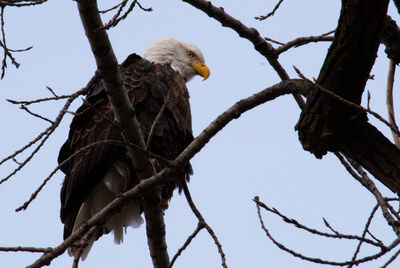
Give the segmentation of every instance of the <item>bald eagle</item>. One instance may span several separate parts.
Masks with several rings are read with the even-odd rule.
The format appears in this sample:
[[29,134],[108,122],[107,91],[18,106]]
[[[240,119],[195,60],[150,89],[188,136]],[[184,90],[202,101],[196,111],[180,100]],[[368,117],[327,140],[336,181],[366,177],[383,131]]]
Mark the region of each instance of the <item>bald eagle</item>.
[[[61,191],[61,220],[64,225],[64,240],[68,237],[85,222],[109,203],[120,193],[128,190],[139,183],[134,169],[124,147],[121,131],[113,122],[114,116],[101,79],[97,80],[90,89],[85,102],[76,112],[71,124],[68,138],[60,150],[58,160],[59,164],[69,159],[61,168],[65,175]],[[131,54],[120,66],[123,82],[134,108],[145,140],[147,139],[151,128],[163,105],[165,106],[160,118],[155,125],[151,143],[148,147],[151,152],[172,161],[193,140],[189,96],[185,83],[198,74],[206,80],[210,74],[202,53],[196,46],[171,38],[158,41],[148,48],[143,58],[135,54]],[[113,216],[90,237],[88,245],[82,252],[81,258],[85,259],[93,243],[102,235],[113,231],[115,243],[123,242],[123,229],[128,226],[137,227],[144,223],[141,215],[142,209],[139,201],[133,201]],[[183,170],[167,179],[161,187],[161,193],[163,200],[169,201],[175,188],[179,187],[182,181],[187,180],[193,171],[189,162]],[[158,171],[166,167],[162,161],[156,161],[156,167]],[[70,256],[76,256],[79,252],[72,246],[69,250]]]

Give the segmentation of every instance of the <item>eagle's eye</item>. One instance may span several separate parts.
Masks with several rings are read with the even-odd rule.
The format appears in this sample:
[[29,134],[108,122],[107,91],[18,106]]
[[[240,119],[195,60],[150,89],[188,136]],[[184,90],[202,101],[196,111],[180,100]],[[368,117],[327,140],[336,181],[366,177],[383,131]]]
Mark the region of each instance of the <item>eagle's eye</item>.
[[193,58],[194,57],[194,53],[192,51],[188,50],[187,52],[187,56],[190,58]]

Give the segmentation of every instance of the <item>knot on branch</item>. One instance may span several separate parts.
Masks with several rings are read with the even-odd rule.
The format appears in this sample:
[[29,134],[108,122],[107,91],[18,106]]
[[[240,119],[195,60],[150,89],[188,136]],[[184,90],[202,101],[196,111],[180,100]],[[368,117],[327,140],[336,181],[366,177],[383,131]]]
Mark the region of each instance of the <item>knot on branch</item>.
[[349,105],[348,101],[337,96],[331,96],[320,85],[316,85],[312,88],[312,92],[310,95],[305,108],[302,112],[298,123],[295,128],[299,134],[299,139],[304,149],[310,152],[320,159],[329,151],[335,152],[339,150],[339,145],[343,136],[353,136],[357,130],[356,126],[366,122],[367,118],[366,113]]

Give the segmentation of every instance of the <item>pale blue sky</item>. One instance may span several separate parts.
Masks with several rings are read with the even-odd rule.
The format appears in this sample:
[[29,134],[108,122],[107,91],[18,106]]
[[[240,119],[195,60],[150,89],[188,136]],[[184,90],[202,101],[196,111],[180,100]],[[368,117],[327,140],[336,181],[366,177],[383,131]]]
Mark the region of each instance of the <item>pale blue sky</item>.
[[[286,96],[252,110],[230,124],[217,135],[192,161],[195,173],[189,186],[196,204],[221,241],[226,254],[228,266],[232,268],[247,267],[320,267],[295,258],[275,247],[265,236],[260,226],[252,199],[257,194],[263,202],[312,227],[326,230],[321,219],[325,217],[334,228],[345,233],[361,234],[366,220],[375,202],[368,192],[349,176],[339,162],[331,154],[319,161],[303,150],[294,129],[300,111],[291,96]],[[199,134],[213,119],[239,100],[279,82],[278,77],[263,57],[254,50],[251,43],[194,8],[180,1],[152,1],[141,1],[145,7],[153,7],[155,11],[147,13],[137,9],[116,28],[108,32],[119,62],[132,52],[140,54],[154,41],[166,37],[174,37],[197,45],[202,51],[211,70],[211,76],[206,82],[197,77],[188,83],[191,99],[194,134]],[[48,122],[42,122],[6,102],[6,98],[22,100],[51,96],[44,86],[52,87],[57,94],[69,94],[83,87],[95,72],[95,63],[81,25],[75,1],[50,1],[42,6],[26,8],[6,8],[5,13],[8,46],[14,49],[35,46],[31,51],[14,54],[22,66],[17,70],[10,64],[5,77],[0,83],[0,119],[3,126],[0,159],[22,146],[48,126]],[[66,138],[71,116],[67,116],[57,131],[46,143],[42,150],[24,170],[0,187],[0,213],[1,217],[0,246],[55,246],[62,242],[62,225],[59,218],[59,193],[63,177],[61,171],[55,176],[25,212],[15,213],[14,209],[22,204],[56,165],[58,150]],[[211,1],[217,6],[224,6],[226,11],[265,36],[285,42],[300,36],[318,35],[332,30],[336,27],[341,1],[324,0],[285,0],[275,16],[263,22],[256,21],[253,17],[271,12],[277,1]],[[112,236],[103,236],[93,247],[86,261],[80,264],[81,268],[94,267],[151,267],[144,227],[129,230],[123,245],[114,245]],[[356,244],[315,238],[299,232],[271,215],[264,215],[264,220],[275,238],[305,255],[339,261],[350,259]],[[198,224],[183,196],[175,195],[166,213],[167,243],[171,258]],[[329,44],[321,43],[294,49],[282,55],[280,60],[293,79],[297,76],[291,66],[296,65],[308,78],[317,77]],[[179,268],[220,267],[220,258],[213,242],[204,229],[173,266]],[[371,93],[371,108],[386,116],[384,95],[388,62],[381,46],[374,71],[375,80],[369,82],[367,88]],[[40,254],[0,252],[1,267],[23,267],[32,263]],[[55,119],[63,102],[32,106],[32,110]],[[377,219],[377,234],[388,243],[394,237],[384,223]],[[51,267],[71,267],[73,259],[66,254],[52,262]],[[15,164],[9,163],[0,167],[1,179]],[[391,14],[399,21],[397,12],[391,6]],[[377,123],[387,136],[391,137],[389,131]],[[378,267],[376,262],[363,267]],[[81,104],[79,99],[72,110]],[[102,9],[112,6],[103,4]]]

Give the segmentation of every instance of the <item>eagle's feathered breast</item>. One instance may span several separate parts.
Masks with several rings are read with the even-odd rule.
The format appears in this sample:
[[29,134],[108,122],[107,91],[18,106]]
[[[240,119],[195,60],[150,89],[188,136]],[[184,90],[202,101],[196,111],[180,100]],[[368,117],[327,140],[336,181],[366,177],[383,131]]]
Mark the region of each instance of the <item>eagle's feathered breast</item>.
[[[64,238],[68,237],[73,230],[78,213],[89,196],[104,178],[114,168],[114,173],[130,177],[125,183],[124,191],[138,183],[130,160],[127,158],[120,127],[115,123],[113,113],[102,83],[99,78],[90,91],[83,105],[78,109],[70,127],[70,131],[68,139],[62,147],[58,158],[59,164],[70,157],[71,159],[60,168],[66,175],[61,192],[61,218],[64,225]],[[168,66],[151,63],[132,53],[120,67],[124,84],[135,110],[145,140],[147,140],[151,128],[165,101],[165,108],[155,126],[154,132],[150,146],[150,152],[171,160],[177,157],[182,150],[193,140],[191,122],[191,115],[188,92],[183,77]],[[187,179],[191,171],[189,163],[184,171],[169,178],[165,184],[161,186],[163,198],[170,200],[173,191],[181,180]],[[158,169],[164,168],[163,162],[159,160]],[[107,186],[107,180],[103,183]]]

